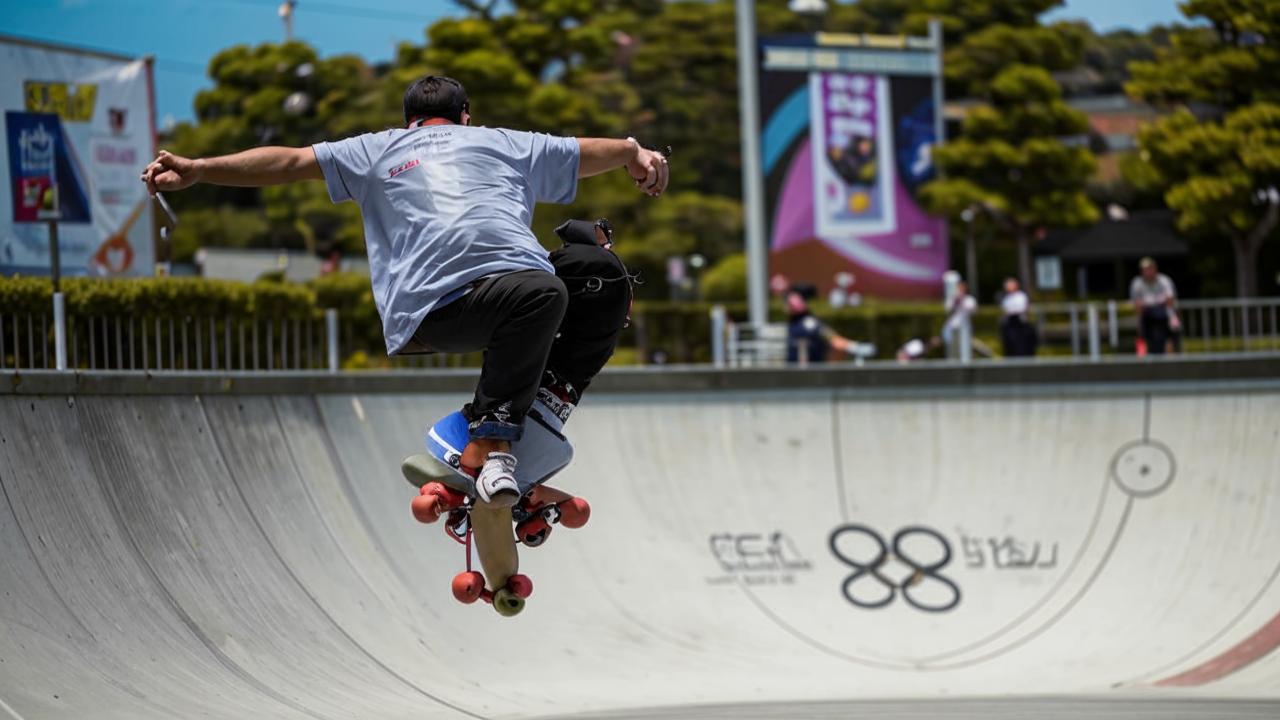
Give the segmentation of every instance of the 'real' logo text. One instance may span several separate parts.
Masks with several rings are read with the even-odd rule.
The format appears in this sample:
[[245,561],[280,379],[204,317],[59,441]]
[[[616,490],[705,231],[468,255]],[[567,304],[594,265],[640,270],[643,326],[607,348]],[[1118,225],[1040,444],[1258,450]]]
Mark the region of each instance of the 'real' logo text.
[[393,178],[400,174],[418,166],[421,162],[417,159],[413,159],[389,170],[389,177]]

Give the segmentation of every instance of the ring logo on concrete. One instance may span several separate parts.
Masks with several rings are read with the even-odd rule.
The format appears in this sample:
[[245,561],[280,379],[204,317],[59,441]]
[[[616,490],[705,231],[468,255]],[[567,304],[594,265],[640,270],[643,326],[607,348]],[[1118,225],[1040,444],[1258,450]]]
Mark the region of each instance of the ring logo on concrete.
[[1172,482],[1176,473],[1176,464],[1173,454],[1167,446],[1155,440],[1143,439],[1129,442],[1117,451],[1110,464],[1110,477],[1122,491],[1134,497],[1143,498],[1154,496],[1166,489]]
[[[875,529],[859,524],[846,524],[836,528],[829,536],[829,546],[833,555],[841,562],[854,570],[842,583],[841,590],[846,600],[854,606],[865,609],[880,609],[890,605],[900,596],[907,603],[918,610],[937,613],[951,611],[961,602],[961,590],[955,582],[938,573],[951,562],[952,552],[950,544],[940,532],[924,526],[908,526],[897,531],[888,543]],[[865,540],[871,540],[872,547],[868,548]]]

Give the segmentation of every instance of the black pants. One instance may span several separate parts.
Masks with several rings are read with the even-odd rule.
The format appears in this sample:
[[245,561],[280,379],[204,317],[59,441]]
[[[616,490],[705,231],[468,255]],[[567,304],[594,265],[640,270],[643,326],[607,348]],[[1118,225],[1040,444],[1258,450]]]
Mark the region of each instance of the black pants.
[[1170,340],[1170,327],[1168,310],[1163,306],[1156,307],[1144,307],[1140,319],[1141,334],[1146,344],[1148,354],[1165,354],[1166,343]]
[[631,297],[625,269],[612,253],[600,247],[571,245],[550,255],[557,275],[531,269],[488,278],[463,297],[429,314],[422,322],[409,345],[412,351],[467,352],[483,349],[485,353],[480,379],[472,402],[464,408],[474,438],[519,439],[523,429],[523,420],[542,383],[572,384],[576,398],[611,357],[625,323]]
[[1009,315],[1004,317],[1001,323],[1001,336],[1004,355],[1008,357],[1029,357],[1035,355],[1038,343],[1038,337],[1035,327],[1018,315]]

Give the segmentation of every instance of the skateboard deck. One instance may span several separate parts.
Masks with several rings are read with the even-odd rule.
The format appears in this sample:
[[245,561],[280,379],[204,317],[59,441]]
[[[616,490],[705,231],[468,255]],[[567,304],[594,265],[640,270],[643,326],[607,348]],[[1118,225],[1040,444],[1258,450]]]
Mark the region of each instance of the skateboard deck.
[[[560,430],[564,424],[549,407],[540,400],[535,402],[526,417],[524,434],[521,439],[512,443],[511,453],[517,458],[516,480],[522,497],[535,486],[545,482],[569,464],[573,457],[573,447]],[[470,439],[467,419],[459,410],[438,420],[427,432],[426,443],[430,455],[456,472],[461,472],[460,463],[461,453]],[[473,495],[473,491],[469,489],[465,493]]]

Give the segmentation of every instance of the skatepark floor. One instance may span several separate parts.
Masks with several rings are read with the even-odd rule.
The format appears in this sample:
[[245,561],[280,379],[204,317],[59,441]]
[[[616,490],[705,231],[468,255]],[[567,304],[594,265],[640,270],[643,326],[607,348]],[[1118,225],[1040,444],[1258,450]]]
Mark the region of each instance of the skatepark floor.
[[560,716],[566,720],[666,720],[678,718],[692,720],[730,719],[741,720],[833,720],[847,718],[873,718],[877,720],[1019,720],[1030,718],[1045,720],[1197,720],[1271,719],[1280,718],[1280,701],[1256,700],[1138,698],[1127,699],[1065,697],[1015,698],[923,700],[897,700],[842,702],[743,704],[649,708],[629,711]]
[[400,475],[400,459],[423,450],[423,424],[457,409],[467,394],[425,387],[423,376],[395,393],[364,378],[336,378],[327,386],[240,392],[240,376],[200,384],[185,378],[136,394],[115,377],[75,379],[86,386],[111,382],[114,392],[63,392],[38,386],[0,398],[0,720],[462,720],[783,719],[1280,719],[1280,384],[1041,386],[1017,390],[790,388],[596,392],[572,418],[576,459],[552,484],[592,503],[587,527],[557,529],[547,544],[521,552],[521,567],[537,588],[524,611],[512,619],[453,599],[450,581],[467,563],[467,550],[409,512],[416,491]]

